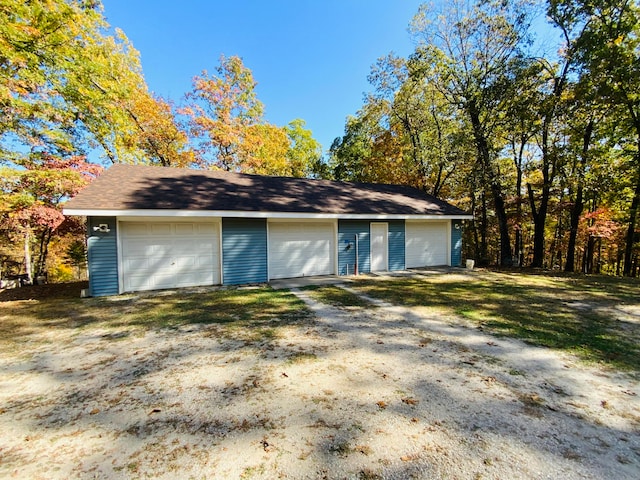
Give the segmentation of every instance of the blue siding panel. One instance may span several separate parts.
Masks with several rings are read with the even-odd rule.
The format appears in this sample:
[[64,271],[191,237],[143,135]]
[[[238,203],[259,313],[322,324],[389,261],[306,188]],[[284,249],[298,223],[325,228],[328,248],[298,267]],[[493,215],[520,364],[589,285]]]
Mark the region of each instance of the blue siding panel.
[[400,220],[396,221],[388,221],[388,263],[390,271],[397,271],[405,269],[405,224],[404,220]]
[[265,219],[224,218],[222,222],[222,240],[223,284],[228,285],[233,285],[253,283],[262,283],[267,281],[267,223]]
[[[87,222],[88,232],[87,247],[89,279],[89,294],[92,296],[99,296],[114,295],[119,293],[118,280],[117,237],[117,223],[115,217],[89,217]],[[100,224],[105,224],[109,225],[110,232],[106,233],[94,231],[94,227]]]
[[[360,273],[366,273],[370,272],[370,222],[366,220],[339,220],[338,225],[338,275],[353,274],[355,259],[355,235],[358,235],[358,269]],[[352,245],[347,249],[348,244]]]
[[451,223],[451,266],[461,266],[462,262],[462,221],[458,220],[453,220]]

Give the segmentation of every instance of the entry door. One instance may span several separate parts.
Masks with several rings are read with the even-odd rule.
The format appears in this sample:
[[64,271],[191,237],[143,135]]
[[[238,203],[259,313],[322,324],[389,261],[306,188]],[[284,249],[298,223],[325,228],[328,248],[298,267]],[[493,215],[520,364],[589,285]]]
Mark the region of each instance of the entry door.
[[371,223],[370,226],[371,250],[371,272],[380,271],[388,271],[388,223]]

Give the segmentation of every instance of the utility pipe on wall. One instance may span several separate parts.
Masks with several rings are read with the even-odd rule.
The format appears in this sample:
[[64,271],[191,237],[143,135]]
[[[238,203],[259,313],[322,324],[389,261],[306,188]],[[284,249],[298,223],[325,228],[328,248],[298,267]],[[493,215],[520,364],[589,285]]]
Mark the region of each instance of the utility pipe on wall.
[[354,275],[358,275],[358,234],[355,234],[355,256],[354,271]]

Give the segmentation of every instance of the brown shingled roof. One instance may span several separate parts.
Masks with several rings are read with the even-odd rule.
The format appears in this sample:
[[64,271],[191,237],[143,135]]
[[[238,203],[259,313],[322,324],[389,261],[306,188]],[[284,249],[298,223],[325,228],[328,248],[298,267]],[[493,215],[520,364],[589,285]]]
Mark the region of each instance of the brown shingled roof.
[[436,215],[467,216],[465,212],[447,203],[414,188],[392,185],[339,182],[322,180],[248,175],[229,172],[117,164],[111,167],[76,196],[64,205],[65,210],[156,210],[161,209],[203,211],[276,212],[312,214],[325,213],[336,214]]

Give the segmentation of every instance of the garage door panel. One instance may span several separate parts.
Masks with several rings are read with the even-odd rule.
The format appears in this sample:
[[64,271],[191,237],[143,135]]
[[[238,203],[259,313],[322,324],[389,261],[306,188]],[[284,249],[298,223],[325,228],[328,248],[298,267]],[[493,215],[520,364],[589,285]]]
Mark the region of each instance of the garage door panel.
[[407,222],[406,227],[406,264],[407,268],[415,268],[429,266],[434,266],[447,265],[448,242],[447,241],[448,224],[445,222]]
[[333,224],[329,223],[310,224],[300,223],[275,223],[269,225],[269,275],[271,279],[321,275],[333,274],[334,236]]
[[201,235],[217,235],[218,233],[218,228],[216,224],[195,224],[196,226],[196,232]]
[[148,229],[147,234],[158,235],[170,235],[173,233],[172,228],[172,224],[168,223],[148,223]]
[[123,287],[124,291],[131,291],[170,288],[188,286],[209,285],[220,283],[219,258],[219,224],[153,222],[122,222],[120,226],[122,247]]
[[127,234],[130,236],[134,236],[139,235],[144,236],[148,235],[148,225],[143,223],[128,223],[126,227]]
[[176,224],[175,227],[175,234],[178,235],[185,235],[190,236],[196,233],[198,231],[194,228],[194,224]]

